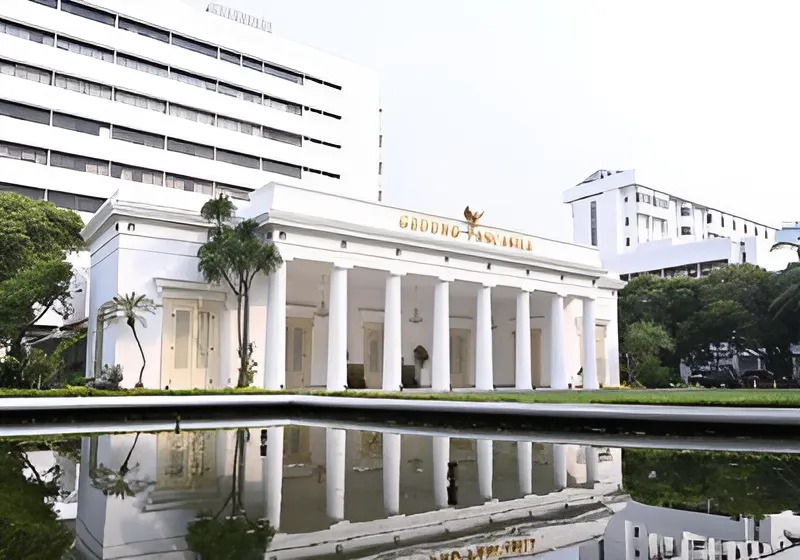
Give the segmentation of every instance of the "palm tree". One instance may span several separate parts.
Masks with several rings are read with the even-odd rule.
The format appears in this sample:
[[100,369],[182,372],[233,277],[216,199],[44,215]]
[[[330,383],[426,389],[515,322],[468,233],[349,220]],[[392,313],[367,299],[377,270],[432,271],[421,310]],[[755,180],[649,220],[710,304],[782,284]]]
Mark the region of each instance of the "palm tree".
[[258,233],[259,224],[254,220],[244,220],[233,225],[235,207],[227,195],[221,194],[205,203],[201,210],[201,214],[211,225],[208,241],[198,249],[198,270],[208,283],[227,284],[237,300],[237,329],[240,364],[238,387],[250,385],[252,345],[249,340],[250,319],[249,310],[249,300],[252,283],[257,274],[262,273],[269,275],[283,263],[277,247],[270,241],[261,239]]
[[139,479],[134,477],[139,468],[138,462],[132,468],[129,464],[134,450],[141,434],[137,432],[133,443],[125,459],[119,469],[115,470],[103,465],[91,466],[89,475],[93,486],[102,492],[106,496],[110,495],[122,498],[136,496],[154,483],[148,479]]
[[142,358],[142,364],[138,380],[135,386],[137,388],[143,387],[142,377],[146,366],[146,357],[137,333],[136,324],[139,323],[142,327],[146,328],[147,324],[144,314],[147,313],[154,314],[159,306],[151,299],[144,295],[133,293],[115,296],[108,304],[105,321],[109,323],[119,318],[124,318],[126,323],[130,327]]

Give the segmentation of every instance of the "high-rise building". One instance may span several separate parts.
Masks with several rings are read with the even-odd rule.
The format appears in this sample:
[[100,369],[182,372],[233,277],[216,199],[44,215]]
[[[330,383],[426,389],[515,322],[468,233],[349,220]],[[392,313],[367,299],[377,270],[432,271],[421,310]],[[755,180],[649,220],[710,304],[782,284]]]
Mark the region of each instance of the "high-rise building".
[[[0,4],[0,191],[12,191],[77,211],[86,221],[125,181],[209,194],[228,192],[232,197],[245,198],[249,192],[272,181],[363,200],[380,201],[380,143],[379,87],[377,74],[349,61],[273,35],[268,22],[212,3],[205,12],[176,1],[126,0],[3,0]],[[76,269],[80,277],[89,259],[77,258]]]
[[616,171],[599,170],[577,185],[564,191],[563,201],[572,207],[574,242],[599,248],[604,267],[617,273],[626,280],[645,272],[658,275],[699,277],[720,266],[748,262],[770,270],[781,270],[797,256],[791,252],[772,252],[777,227],[707,206],[637,183],[634,170]]

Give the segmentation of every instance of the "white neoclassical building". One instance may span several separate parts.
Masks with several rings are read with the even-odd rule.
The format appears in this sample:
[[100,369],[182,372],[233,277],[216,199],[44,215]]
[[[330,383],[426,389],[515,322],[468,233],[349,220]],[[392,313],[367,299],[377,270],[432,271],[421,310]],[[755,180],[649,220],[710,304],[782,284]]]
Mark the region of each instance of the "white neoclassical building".
[[[257,219],[265,237],[276,243],[286,263],[269,277],[258,278],[251,292],[251,336],[257,368],[254,385],[270,389],[316,387],[340,390],[363,374],[363,387],[396,391],[402,384],[444,391],[467,386],[486,391],[500,386],[521,389],[613,386],[619,384],[617,291],[625,284],[601,268],[599,252],[593,248],[505,230],[495,216],[468,222],[463,201],[454,202],[453,215],[444,217],[392,207],[380,203],[271,182],[251,194],[248,201],[236,201],[238,217]],[[98,332],[97,309],[115,295],[134,292],[151,296],[160,307],[138,334],[148,361],[143,380],[146,387],[209,388],[236,384],[236,300],[224,286],[208,285],[197,271],[197,249],[207,240],[208,228],[199,213],[208,196],[145,185],[123,185],[93,216],[83,232],[91,250],[88,374],[99,364],[121,364],[126,374],[125,385],[132,386],[142,362],[130,329],[122,322]],[[415,367],[414,350],[422,345],[429,358]]]

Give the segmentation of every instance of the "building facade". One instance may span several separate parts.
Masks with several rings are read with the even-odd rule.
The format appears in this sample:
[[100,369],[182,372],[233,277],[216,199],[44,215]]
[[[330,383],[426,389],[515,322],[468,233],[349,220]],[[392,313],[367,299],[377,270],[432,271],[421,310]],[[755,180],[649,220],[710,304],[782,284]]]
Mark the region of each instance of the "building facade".
[[572,207],[574,241],[599,248],[604,267],[619,273],[624,280],[645,272],[665,276],[679,276],[699,277],[718,267],[729,264],[752,263],[772,271],[784,269],[788,263],[798,259],[795,254],[770,251],[776,240],[776,227],[693,202],[637,183],[635,171],[613,171],[599,170],[579,184],[565,191],[563,200]]
[[[166,190],[210,194],[223,191],[236,199],[271,181],[374,201],[380,200],[380,125],[378,77],[373,72],[348,61],[273,35],[266,28],[216,5],[202,12],[180,2],[103,0],[4,0],[0,5],[0,191],[11,191],[77,211],[86,222],[122,184],[156,185]],[[88,255],[75,256],[77,313],[86,312],[82,294],[87,291]],[[42,321],[52,327],[60,319],[53,313]]]
[[[520,388],[619,385],[617,292],[625,283],[601,268],[597,249],[513,232],[473,221],[438,216],[271,182],[239,203],[238,217],[258,219],[265,239],[275,242],[286,262],[269,277],[257,278],[251,293],[251,324],[257,367],[254,384],[268,389],[318,387],[340,390],[352,384],[347,372],[358,374],[367,388],[389,390],[417,386],[442,391],[463,387],[492,390],[495,386]],[[147,387],[204,388],[237,383],[236,300],[224,286],[206,284],[197,270],[197,250],[208,237],[208,227],[199,214],[208,197],[197,193],[181,193],[148,185],[124,186],[91,219],[83,232],[91,251],[88,374],[101,364],[121,364],[126,372],[137,372],[142,360],[128,326],[116,323],[102,330],[96,328],[97,308],[119,293],[147,294],[160,306],[139,336],[148,360],[143,382]],[[124,384],[133,385],[136,376],[129,373]],[[420,345],[429,359],[418,361]]]

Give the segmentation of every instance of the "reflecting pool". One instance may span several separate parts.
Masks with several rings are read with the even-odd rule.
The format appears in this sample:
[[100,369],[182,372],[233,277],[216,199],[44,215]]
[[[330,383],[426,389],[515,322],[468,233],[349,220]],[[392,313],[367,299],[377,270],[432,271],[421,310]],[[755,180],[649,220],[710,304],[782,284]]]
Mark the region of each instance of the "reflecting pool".
[[727,559],[768,558],[800,558],[800,516],[793,515],[800,498],[800,449],[788,441],[780,453],[758,451],[758,442],[735,442],[729,446],[748,451],[686,449],[677,441],[651,447],[618,439],[604,446],[603,436],[587,441],[528,438],[499,433],[495,436],[430,430],[346,427],[336,423],[251,422],[201,429],[177,425],[158,432],[144,426],[116,426],[103,433],[74,435],[34,433],[0,439],[0,559],[155,559],[254,560],[258,558],[467,558],[532,557],[541,560],[624,560],[638,558]]

